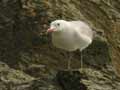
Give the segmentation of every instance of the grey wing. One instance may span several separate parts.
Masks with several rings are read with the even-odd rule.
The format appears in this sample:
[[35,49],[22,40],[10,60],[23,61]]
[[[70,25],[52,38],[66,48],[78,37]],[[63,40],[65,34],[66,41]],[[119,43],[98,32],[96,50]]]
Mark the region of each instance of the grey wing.
[[93,38],[93,33],[94,33],[87,23],[85,23],[82,21],[72,21],[70,22],[71,26],[76,27],[78,30],[79,28],[80,33],[81,33],[91,38],[92,40]]

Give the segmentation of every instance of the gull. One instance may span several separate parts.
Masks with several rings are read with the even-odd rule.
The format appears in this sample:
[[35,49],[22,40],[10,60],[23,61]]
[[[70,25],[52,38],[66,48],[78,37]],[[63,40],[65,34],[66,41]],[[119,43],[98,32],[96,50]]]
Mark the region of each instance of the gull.
[[[81,70],[83,66],[83,64],[82,51],[86,48],[92,43],[93,39],[94,32],[92,30],[89,26],[89,25],[82,21],[72,21],[60,20],[56,20],[50,23],[50,25],[49,30],[48,28],[47,33],[51,33],[52,35],[52,42],[55,47],[58,48],[65,50],[69,52],[75,51],[76,50],[80,50],[81,54]],[[68,70],[72,69],[70,67],[71,61],[71,57],[70,55],[68,62],[68,67],[67,65]]]

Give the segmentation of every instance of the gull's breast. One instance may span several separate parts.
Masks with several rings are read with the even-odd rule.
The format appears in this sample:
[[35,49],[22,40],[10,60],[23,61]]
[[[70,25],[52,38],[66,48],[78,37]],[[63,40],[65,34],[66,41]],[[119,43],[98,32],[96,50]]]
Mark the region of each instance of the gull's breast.
[[74,35],[71,33],[66,33],[54,34],[53,32],[52,37],[52,42],[55,47],[63,49],[69,51],[73,51],[77,49],[77,44],[76,46]]

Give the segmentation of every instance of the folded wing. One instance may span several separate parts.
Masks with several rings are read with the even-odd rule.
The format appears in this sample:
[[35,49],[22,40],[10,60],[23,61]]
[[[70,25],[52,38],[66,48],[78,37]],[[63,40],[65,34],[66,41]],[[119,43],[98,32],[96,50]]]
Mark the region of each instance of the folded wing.
[[94,33],[90,27],[89,28],[88,24],[81,21],[70,21],[72,22],[68,22],[70,23],[72,27],[76,27],[76,30],[77,28],[79,32],[84,35],[92,39],[93,39],[93,35]]

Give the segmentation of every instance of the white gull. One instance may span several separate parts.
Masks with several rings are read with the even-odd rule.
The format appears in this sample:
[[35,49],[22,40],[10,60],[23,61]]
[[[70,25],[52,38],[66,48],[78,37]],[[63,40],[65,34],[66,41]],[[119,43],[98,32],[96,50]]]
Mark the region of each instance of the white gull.
[[[52,42],[55,47],[63,49],[70,52],[74,51],[78,49],[79,49],[81,53],[83,53],[81,52],[91,44],[93,40],[93,36],[94,32],[92,30],[89,26],[89,25],[85,23],[82,21],[70,21],[60,20],[56,20],[52,22],[51,21],[50,27],[47,31],[49,34],[51,31],[52,35]],[[70,65],[71,59],[69,59],[68,64],[68,69],[70,69]],[[81,68],[82,66],[82,54],[81,56]]]

